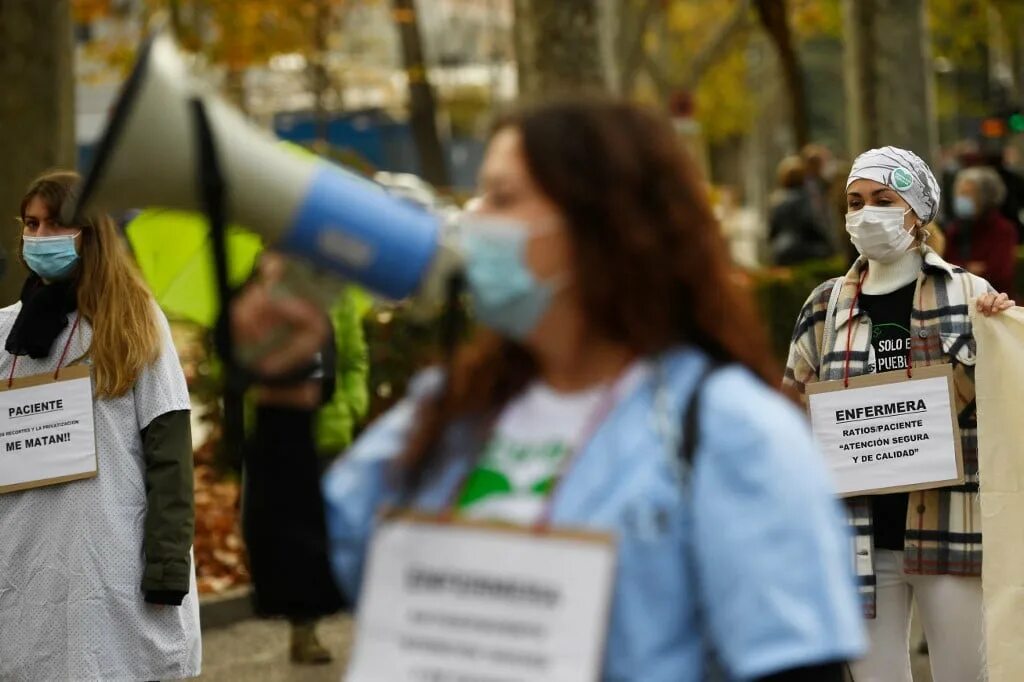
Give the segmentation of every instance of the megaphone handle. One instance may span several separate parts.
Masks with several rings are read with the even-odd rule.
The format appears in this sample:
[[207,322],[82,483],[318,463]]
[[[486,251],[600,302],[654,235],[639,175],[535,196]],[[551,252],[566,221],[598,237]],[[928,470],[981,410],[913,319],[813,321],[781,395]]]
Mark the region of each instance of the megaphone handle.
[[[222,313],[228,311],[233,296],[228,273],[226,231],[227,226],[225,205],[226,185],[219,163],[211,127],[203,102],[196,97],[189,102],[196,132],[197,171],[200,199],[209,224],[218,298]],[[239,366],[234,356],[233,332],[230,324],[226,324],[218,331],[222,334],[223,350],[221,354],[225,373],[223,403],[224,416],[222,446],[226,461],[234,468],[240,468],[242,447],[244,438],[244,393],[246,386],[245,374]]]

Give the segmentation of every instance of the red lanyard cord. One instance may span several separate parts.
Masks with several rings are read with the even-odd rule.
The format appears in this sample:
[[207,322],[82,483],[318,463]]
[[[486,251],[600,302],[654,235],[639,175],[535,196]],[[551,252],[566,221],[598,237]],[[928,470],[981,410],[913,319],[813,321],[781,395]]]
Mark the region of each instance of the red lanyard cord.
[[855,296],[852,302],[849,310],[847,328],[847,335],[845,351],[844,368],[844,388],[849,388],[849,371],[851,356],[852,330],[853,326],[852,322],[854,310],[856,309],[860,298],[863,282],[867,274],[867,267],[861,274],[857,286]]
[[[70,333],[58,362],[54,375],[54,380],[57,380],[66,358],[72,341],[79,326],[80,312],[76,316]],[[12,387],[18,356],[14,354],[11,368],[8,379],[8,388]]]

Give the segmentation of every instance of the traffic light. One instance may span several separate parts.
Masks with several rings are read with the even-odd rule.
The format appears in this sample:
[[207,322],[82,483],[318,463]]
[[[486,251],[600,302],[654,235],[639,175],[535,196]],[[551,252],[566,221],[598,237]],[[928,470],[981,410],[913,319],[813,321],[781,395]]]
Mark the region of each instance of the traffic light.
[[994,117],[985,118],[981,123],[981,135],[985,138],[1000,138],[1006,136],[1007,126],[1005,119]]
[[1019,112],[1012,113],[1008,118],[1008,127],[1011,134],[1015,134],[1024,133],[1024,113],[1017,111]]
[[982,138],[991,139],[998,139],[1017,134],[1024,134],[1024,109],[1013,107],[1007,107],[997,113],[981,119],[979,129]]

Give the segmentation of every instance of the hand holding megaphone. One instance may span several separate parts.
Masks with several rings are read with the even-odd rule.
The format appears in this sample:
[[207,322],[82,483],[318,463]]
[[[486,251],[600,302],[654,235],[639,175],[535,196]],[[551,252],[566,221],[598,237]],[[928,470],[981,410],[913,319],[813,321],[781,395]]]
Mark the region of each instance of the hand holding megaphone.
[[322,350],[328,337],[328,321],[319,302],[313,297],[295,292],[295,287],[286,284],[288,278],[296,276],[288,271],[295,265],[279,254],[269,253],[262,257],[255,277],[239,293],[232,303],[228,316],[237,345],[235,356],[245,367],[261,376],[274,377],[286,374],[299,367],[308,365],[313,357]]

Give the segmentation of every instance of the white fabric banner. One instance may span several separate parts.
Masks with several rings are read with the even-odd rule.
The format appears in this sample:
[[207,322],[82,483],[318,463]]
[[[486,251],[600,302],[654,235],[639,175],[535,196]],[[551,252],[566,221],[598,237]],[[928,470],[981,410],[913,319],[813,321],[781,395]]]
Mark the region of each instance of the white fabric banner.
[[1022,392],[1024,388],[1024,308],[1018,307],[992,317],[977,315],[972,304],[973,329],[977,344],[976,387],[983,546],[983,585],[989,682],[1018,682],[1024,670],[1024,649],[1021,645],[1024,628],[1024,421],[1020,413]]

